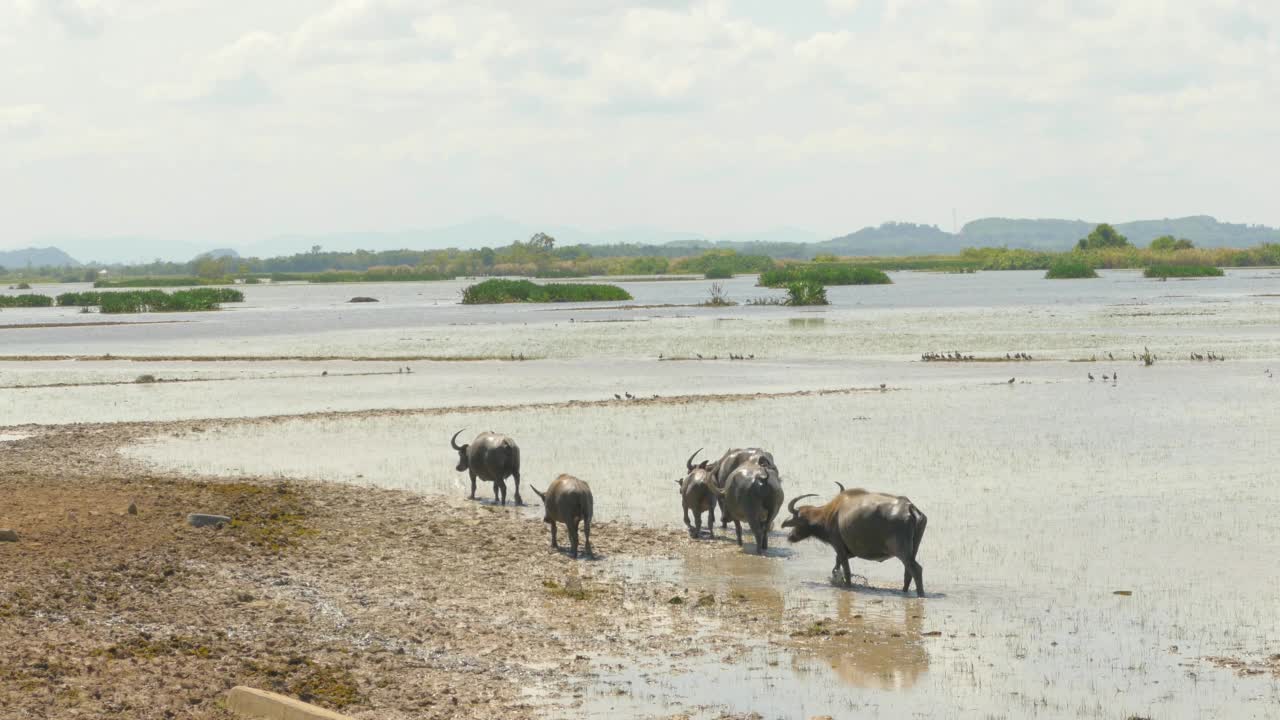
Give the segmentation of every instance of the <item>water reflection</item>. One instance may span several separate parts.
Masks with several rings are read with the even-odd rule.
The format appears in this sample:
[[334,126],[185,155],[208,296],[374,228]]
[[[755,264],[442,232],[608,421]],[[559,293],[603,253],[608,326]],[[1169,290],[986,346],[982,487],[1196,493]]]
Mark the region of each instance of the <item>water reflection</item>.
[[805,329],[808,328],[819,328],[825,326],[826,318],[818,317],[814,318],[793,318],[789,319],[788,323],[791,328]]
[[916,599],[884,608],[887,604],[849,592],[841,592],[836,603],[835,618],[824,623],[825,629],[832,634],[799,639],[792,663],[794,670],[805,671],[818,660],[827,664],[843,682],[853,687],[882,690],[904,690],[913,687],[928,670],[929,655],[921,640],[923,630],[925,603]]

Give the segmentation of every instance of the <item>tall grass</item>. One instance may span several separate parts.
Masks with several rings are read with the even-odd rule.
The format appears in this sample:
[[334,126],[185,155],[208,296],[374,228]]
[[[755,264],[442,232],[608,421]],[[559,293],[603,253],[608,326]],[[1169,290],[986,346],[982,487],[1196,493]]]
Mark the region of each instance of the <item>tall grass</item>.
[[63,293],[56,298],[59,306],[99,306],[102,312],[107,314],[153,312],[181,312],[215,310],[224,302],[243,302],[243,292],[230,288],[197,288],[169,293],[161,290]]
[[1071,255],[1067,255],[1054,259],[1045,275],[1046,279],[1086,279],[1099,277],[1095,270],[1084,258]]
[[631,300],[632,296],[620,287],[604,284],[581,284],[561,283],[539,284],[526,280],[490,279],[463,289],[462,304],[486,304],[527,302],[536,303],[605,301],[616,301]]
[[815,280],[802,280],[787,284],[788,299],[785,304],[795,306],[829,305],[825,285]]
[[51,307],[54,303],[53,299],[46,295],[30,294],[22,294],[20,295],[0,295],[0,307],[23,308]]
[[792,264],[776,269],[766,271],[760,274],[759,285],[769,287],[788,287],[793,283],[805,281],[815,282],[824,285],[850,285],[891,284],[891,279],[881,270],[864,266],[823,262],[815,264]]
[[1219,277],[1224,275],[1224,271],[1217,267],[1209,265],[1183,265],[1162,264],[1150,266],[1144,269],[1144,278],[1166,278],[1173,277],[1177,278],[1196,277]]

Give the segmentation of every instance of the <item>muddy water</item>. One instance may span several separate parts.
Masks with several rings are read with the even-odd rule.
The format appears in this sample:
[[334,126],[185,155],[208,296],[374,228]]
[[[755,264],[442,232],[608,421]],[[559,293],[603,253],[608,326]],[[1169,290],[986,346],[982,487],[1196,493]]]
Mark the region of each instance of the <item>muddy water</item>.
[[[280,421],[162,439],[131,451],[157,464],[206,472],[283,474],[455,493],[466,492],[446,442],[453,430],[495,428],[512,433],[522,444],[526,482],[544,483],[557,472],[571,471],[593,484],[598,517],[678,526],[680,513],[674,482],[691,450],[757,443],[774,449],[788,494],[832,492],[836,481],[909,495],[931,519],[920,555],[929,596],[922,600],[900,596],[901,565],[854,562],[869,585],[849,591],[829,585],[832,553],[817,544],[778,545],[767,558],[749,556],[714,566],[687,560],[616,560],[617,573],[656,574],[755,598],[764,612],[824,617],[846,634],[796,644],[789,638],[762,639],[759,662],[727,666],[713,653],[681,659],[673,668],[664,657],[629,665],[613,675],[602,671],[588,702],[622,703],[615,684],[629,682],[640,706],[654,710],[657,696],[789,718],[783,699],[812,698],[805,711],[912,713],[995,717],[1256,716],[1278,698],[1275,679],[1238,678],[1199,659],[1211,655],[1249,657],[1275,651],[1280,632],[1272,601],[1280,591],[1280,491],[1272,479],[1280,454],[1273,440],[1280,431],[1280,388],[1249,364],[1125,366],[1119,383],[1089,382],[1075,364],[1057,363],[1016,384],[976,379],[878,392],[674,405],[499,410],[472,414]],[[742,686],[770,690],[714,700],[704,697],[707,673],[727,679],[757,673]]]

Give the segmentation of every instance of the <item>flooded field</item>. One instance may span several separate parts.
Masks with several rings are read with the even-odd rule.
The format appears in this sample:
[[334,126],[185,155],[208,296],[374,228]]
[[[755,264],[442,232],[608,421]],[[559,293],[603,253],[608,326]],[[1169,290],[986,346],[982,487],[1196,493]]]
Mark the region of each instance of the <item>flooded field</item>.
[[[1280,676],[1219,666],[1225,657],[1253,667],[1279,652],[1280,494],[1273,468],[1280,466],[1280,379],[1280,271],[1251,269],[1204,281],[1159,283],[1116,271],[1095,282],[1047,282],[1038,273],[894,274],[894,286],[833,289],[826,309],[560,306],[473,308],[454,305],[460,283],[247,287],[245,307],[165,325],[3,329],[0,361],[0,404],[8,425],[211,419],[156,434],[123,452],[161,472],[316,479],[461,497],[469,489],[447,440],[455,431],[502,430],[520,441],[526,488],[568,471],[592,483],[598,519],[652,527],[681,526],[676,484],[689,454],[702,446],[710,459],[729,446],[761,445],[774,451],[787,495],[834,493],[835,482],[909,496],[930,518],[920,553],[928,597],[903,597],[899,562],[853,562],[860,581],[850,590],[830,583],[832,552],[815,541],[792,546],[778,533],[763,558],[746,551],[714,562],[692,551],[654,556],[602,544],[597,571],[638,584],[654,579],[714,589],[716,598],[747,597],[764,617],[818,617],[806,630],[751,638],[745,654],[727,657],[716,643],[729,629],[709,622],[690,628],[687,650],[595,652],[578,678],[573,702],[532,687],[529,700],[550,716],[635,718],[758,712],[765,717],[1270,717],[1280,705]],[[637,305],[689,305],[706,297],[706,281],[627,282]],[[53,310],[4,311],[0,324],[73,321],[74,314]],[[930,351],[970,353],[983,362],[921,362]],[[769,293],[740,278],[725,285],[737,300]],[[530,532],[542,532],[534,507],[501,509],[527,518]],[[347,296],[382,294],[378,305],[345,306]],[[1133,359],[1146,346],[1160,357],[1150,368]],[[1192,361],[1191,352],[1226,355],[1225,362]],[[1028,353],[1033,360],[1004,362],[1005,353]]]

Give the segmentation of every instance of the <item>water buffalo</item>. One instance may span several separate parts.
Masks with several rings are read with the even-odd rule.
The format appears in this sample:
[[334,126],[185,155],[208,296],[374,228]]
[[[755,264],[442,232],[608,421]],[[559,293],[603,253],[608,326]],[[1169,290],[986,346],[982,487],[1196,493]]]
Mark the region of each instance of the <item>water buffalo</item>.
[[456,442],[457,436],[463,431],[459,430],[449,442],[459,455],[456,471],[469,471],[471,486],[470,499],[475,499],[477,478],[494,484],[495,503],[506,504],[506,477],[513,477],[515,486],[514,502],[518,505],[524,504],[520,494],[520,451],[515,442],[507,436],[490,432],[484,432],[476,436],[471,443],[459,446]]
[[918,596],[923,597],[922,568],[916,557],[927,523],[926,517],[908,498],[858,489],[846,489],[837,482],[841,492],[824,506],[795,507],[798,500],[815,495],[803,495],[792,500],[787,507],[792,516],[782,523],[782,527],[791,529],[788,541],[795,543],[814,537],[832,546],[836,554],[835,572],[842,571],[845,585],[851,584],[850,558],[857,558],[881,562],[891,557],[897,557],[904,565],[904,593],[908,592],[913,578]]
[[587,483],[571,475],[561,474],[549,485],[545,494],[531,485],[533,490],[544,503],[544,522],[550,525],[552,547],[558,549],[556,522],[562,523],[566,525],[570,541],[572,558],[578,558],[578,525],[581,520],[585,537],[585,550],[588,555],[593,555],[590,538],[593,512],[593,498],[591,490]]
[[[714,538],[714,516],[717,498],[711,486],[715,482],[707,460],[695,466],[693,460],[701,449],[698,450],[686,462],[687,474],[683,479],[676,479],[682,501],[684,522],[693,538],[699,537],[702,529],[702,513],[707,513],[707,525],[710,536]],[[693,514],[694,523],[690,522],[690,510]]]
[[[731,473],[741,465],[761,457],[767,458],[770,465],[776,469],[776,464],[771,452],[758,448],[737,448],[726,451],[720,459],[708,466],[716,486],[723,490]],[[729,520],[722,500],[720,506],[722,528],[726,527]]]
[[757,544],[757,551],[762,554],[768,548],[768,533],[784,499],[778,472],[768,457],[758,456],[753,460],[738,466],[728,477],[724,489],[712,485],[713,491],[721,502],[722,513],[734,522],[738,545],[742,544],[741,523],[747,522]]

